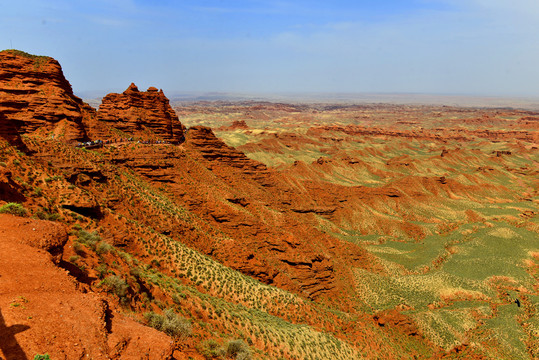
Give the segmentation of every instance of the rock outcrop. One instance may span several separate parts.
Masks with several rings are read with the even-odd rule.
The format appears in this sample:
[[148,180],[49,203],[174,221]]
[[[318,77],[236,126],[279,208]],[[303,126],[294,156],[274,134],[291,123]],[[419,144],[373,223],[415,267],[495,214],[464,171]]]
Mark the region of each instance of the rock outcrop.
[[13,202],[21,202],[25,200],[25,198],[22,194],[22,190],[21,186],[14,181],[13,178],[12,172],[8,169],[6,167],[0,166],[0,201]]
[[249,130],[249,126],[246,124],[245,120],[235,120],[237,121],[233,121],[229,126],[222,126],[217,130],[224,131],[245,130]]
[[242,152],[226,145],[223,141],[216,137],[210,128],[202,126],[194,126],[189,129],[187,133],[187,146],[200,152],[203,157],[210,161],[214,161],[225,164],[234,168],[240,169],[245,174],[252,175],[261,180],[265,178],[269,172],[266,166],[259,162],[250,159]]
[[[111,93],[104,97],[98,111],[98,121],[106,124],[130,135],[140,136],[144,138],[164,140],[174,143],[179,143],[183,142],[185,128],[179,120],[177,115],[170,105],[168,99],[161,90],[151,87],[145,92],[141,92],[133,83],[121,94],[115,93]],[[106,136],[104,133],[99,135]]]
[[[64,246],[68,240],[68,234],[66,226],[58,222],[48,221],[37,221],[33,219],[12,217],[5,215],[2,220],[2,224],[14,224],[14,232],[19,231],[25,235],[18,238],[18,242],[31,246],[31,247],[47,251],[51,255],[51,259],[56,265],[60,262],[63,252]],[[3,235],[6,231],[2,230]]]
[[31,134],[39,131],[44,135],[53,135],[68,141],[83,140],[87,138],[83,123],[84,119],[91,117],[94,110],[80,99],[74,95],[70,84],[65,78],[60,65],[55,59],[44,56],[36,56],[15,50],[0,51],[0,135],[9,141],[19,141],[19,136],[23,134]]

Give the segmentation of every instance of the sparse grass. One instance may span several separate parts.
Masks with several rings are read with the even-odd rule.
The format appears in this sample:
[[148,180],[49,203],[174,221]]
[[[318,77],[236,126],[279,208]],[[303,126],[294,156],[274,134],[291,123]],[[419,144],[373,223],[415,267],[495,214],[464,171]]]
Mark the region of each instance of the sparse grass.
[[101,285],[109,292],[117,295],[119,299],[123,302],[126,298],[128,292],[129,286],[124,279],[120,278],[120,276],[112,275],[107,277],[101,281]]
[[7,203],[0,207],[0,213],[10,214],[21,217],[25,217],[28,213],[28,211],[24,208],[22,204],[16,203]]
[[[301,309],[308,306],[301,298],[276,288],[261,284],[214,261],[180,244],[176,244],[175,248],[183,247],[185,260],[179,263],[187,264],[194,270],[189,276],[194,277],[199,275],[208,276],[208,281],[202,281],[208,292],[213,294],[202,293],[194,288],[181,285],[177,280],[161,274],[154,268],[140,269],[141,277],[150,283],[157,285],[175,298],[180,305],[199,303],[200,308],[213,313],[218,316],[209,323],[222,324],[223,320],[230,326],[237,329],[244,323],[246,334],[253,341],[260,338],[256,333],[269,332],[273,335],[262,338],[265,351],[275,351],[274,341],[277,337],[288,344],[285,349],[287,354],[296,354],[300,358],[307,355],[309,350],[318,353],[323,358],[330,358],[336,354],[331,344],[339,343],[339,349],[336,353],[345,358],[349,356],[359,358],[356,350],[345,342],[341,342],[330,334],[319,332],[307,325],[295,325],[267,312],[277,312],[274,306],[280,307],[284,304],[291,308]],[[213,347],[207,345],[203,351],[209,358],[222,356],[227,349],[220,345]],[[301,347],[301,343],[292,340],[301,339],[305,344],[305,350]],[[182,267],[181,273],[189,271]],[[321,308],[318,316],[323,316]],[[207,287],[211,284],[218,287]]]
[[162,315],[152,312],[145,313],[144,316],[146,320],[147,325],[165,333],[170,336],[174,338],[179,338],[183,339],[187,337],[191,334],[191,326],[190,322],[183,318],[179,316],[171,309],[166,309]]
[[12,49],[8,49],[10,50],[5,50],[5,51],[17,56],[20,56],[33,60],[34,64],[35,69],[40,69],[42,65],[51,59],[50,57],[46,56],[42,56],[30,54],[20,50]]
[[76,240],[79,243],[87,245],[92,248],[95,248],[96,244],[100,241],[101,241],[101,238],[96,231],[95,231],[91,233],[84,230],[79,230],[78,232],[78,236]]
[[50,356],[47,354],[40,355],[42,354],[40,354],[36,354],[33,359],[34,360],[51,360]]

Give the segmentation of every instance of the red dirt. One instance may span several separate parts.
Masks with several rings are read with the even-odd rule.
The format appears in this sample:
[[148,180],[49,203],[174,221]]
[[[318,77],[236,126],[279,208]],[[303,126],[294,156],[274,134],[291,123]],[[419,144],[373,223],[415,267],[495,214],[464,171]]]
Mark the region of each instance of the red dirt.
[[34,355],[48,353],[52,359],[76,359],[89,357],[96,359],[139,359],[143,357],[149,359],[164,359],[171,356],[173,349],[171,339],[162,333],[141,325],[109,308],[109,303],[98,295],[79,291],[77,283],[62,270],[54,265],[48,252],[40,249],[44,247],[48,249],[66,241],[65,230],[59,229],[60,225],[42,221],[15,217],[10,215],[0,215],[0,335],[0,351],[6,359],[32,359]]

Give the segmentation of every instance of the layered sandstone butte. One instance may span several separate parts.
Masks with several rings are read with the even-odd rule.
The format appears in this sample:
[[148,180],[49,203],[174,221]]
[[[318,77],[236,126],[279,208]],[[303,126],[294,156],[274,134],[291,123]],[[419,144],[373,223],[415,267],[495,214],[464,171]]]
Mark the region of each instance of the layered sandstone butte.
[[161,90],[151,87],[145,92],[140,92],[136,85],[132,83],[122,94],[112,93],[104,97],[98,111],[98,118],[101,123],[105,123],[109,126],[131,135],[141,136],[144,138],[151,138],[154,136],[158,139],[178,143],[183,142],[185,128],[179,120],[177,115],[170,105],[168,99]]
[[0,136],[8,140],[16,139],[21,135],[34,133],[39,130],[42,135],[51,135],[68,141],[83,140],[87,138],[83,123],[85,119],[91,117],[93,109],[79,98],[74,95],[70,84],[64,76],[61,66],[55,59],[44,56],[35,56],[16,50],[5,50],[0,52]]

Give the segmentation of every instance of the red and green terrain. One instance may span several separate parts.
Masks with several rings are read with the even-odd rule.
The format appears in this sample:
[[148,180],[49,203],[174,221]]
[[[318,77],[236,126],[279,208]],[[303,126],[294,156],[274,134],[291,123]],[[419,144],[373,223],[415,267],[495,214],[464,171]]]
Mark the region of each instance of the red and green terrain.
[[97,111],[74,95],[56,60],[9,50],[0,53],[0,355],[7,359],[32,359],[39,354],[48,354],[51,359],[190,359],[534,359],[539,357],[539,218],[539,113],[522,110],[409,105],[286,104],[263,102],[232,102],[170,103],[162,92],[153,87],[144,92],[132,85],[122,94],[108,94]]

